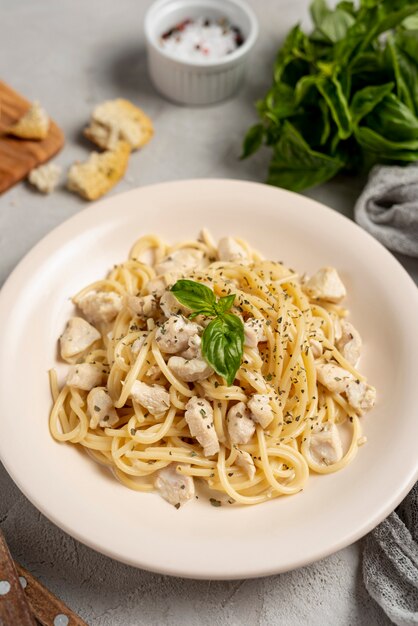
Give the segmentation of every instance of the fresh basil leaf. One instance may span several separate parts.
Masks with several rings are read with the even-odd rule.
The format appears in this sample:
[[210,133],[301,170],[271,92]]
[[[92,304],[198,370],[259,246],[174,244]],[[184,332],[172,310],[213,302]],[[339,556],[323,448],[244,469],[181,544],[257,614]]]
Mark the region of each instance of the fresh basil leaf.
[[281,136],[274,153],[269,169],[267,183],[295,191],[299,191],[326,181],[333,177],[345,165],[340,160],[312,150],[292,124],[286,121],[283,126]]
[[382,0],[360,0],[360,6],[362,7],[369,8],[373,8],[377,6],[378,6],[381,1]]
[[289,33],[278,53],[274,67],[274,77],[277,84],[281,79],[282,75],[287,65],[296,58],[295,53],[301,46],[303,39],[305,36],[301,30],[299,25],[296,25]]
[[[411,56],[414,52],[409,43],[409,36],[405,37],[403,33],[398,33],[394,41],[391,37],[388,41],[387,54],[392,63],[397,84],[397,91],[399,99],[418,115],[418,51],[415,59]],[[418,38],[418,31],[415,36]]]
[[344,67],[344,71],[349,71],[351,63],[355,62],[356,58],[362,51],[362,44],[364,40],[366,32],[366,28],[364,24],[357,22],[349,29],[346,37],[338,41],[332,48],[333,56],[334,60],[340,67]]
[[220,298],[217,303],[216,306],[218,313],[218,314],[223,313],[227,311],[233,306],[236,296],[236,294],[231,294]]
[[341,9],[355,17],[357,13],[357,11],[354,2],[350,0],[343,0],[339,2],[338,2],[336,6],[336,8]]
[[394,81],[393,73],[390,65],[387,61],[384,52],[380,50],[365,52],[357,55],[354,62],[352,63],[347,71],[351,78],[351,83],[350,94],[347,99],[351,101],[356,92],[366,87],[383,85]]
[[323,100],[320,100],[319,104],[322,114],[321,120],[322,124],[322,130],[319,142],[320,146],[324,146],[328,140],[331,133],[331,126],[330,119],[329,110],[326,104]]
[[202,354],[207,361],[215,371],[225,379],[228,386],[233,384],[236,374],[241,364],[244,346],[244,326],[242,320],[233,314],[225,314],[211,321],[204,331],[202,338]]
[[374,30],[373,36],[377,36],[384,32],[394,28],[400,24],[405,19],[418,11],[418,2],[411,2],[411,0],[383,0],[378,8],[380,9],[380,14],[382,18]]
[[345,98],[347,103],[349,102],[351,92],[352,82],[352,77],[351,73],[347,71],[348,72],[342,72],[339,77],[342,92]]
[[324,100],[317,96],[317,101],[318,105],[314,107],[311,106],[307,107],[297,115],[292,117],[289,121],[297,132],[303,139],[310,149],[315,150],[320,150],[324,136],[328,134],[327,125],[331,125],[329,110]]
[[354,123],[357,123],[377,106],[383,99],[386,95],[390,94],[395,84],[392,82],[379,86],[373,86],[367,87],[357,92],[354,96],[350,106],[352,118]]
[[264,128],[262,124],[256,124],[249,129],[244,139],[243,146],[243,150],[240,159],[244,159],[248,157],[257,151],[261,146],[263,141],[264,133]]
[[265,101],[266,109],[274,114],[274,118],[278,120],[286,118],[294,114],[296,107],[294,89],[285,83],[279,83],[271,88],[267,94]]
[[201,315],[207,316],[208,317],[212,317],[216,315],[216,311],[215,308],[213,309],[200,309],[195,311],[189,315],[189,319],[193,319]]
[[319,28],[315,28],[311,34],[310,35],[310,41],[315,44],[319,44],[325,46],[330,46],[330,44],[329,40],[322,32]]
[[277,123],[269,125],[266,130],[266,138],[265,140],[266,146],[274,148],[279,140],[281,135],[282,123],[278,122]]
[[418,13],[415,13],[404,19],[402,23],[403,28],[407,29],[408,30],[418,30]]
[[396,92],[399,99],[412,111],[418,112],[418,67],[413,60],[400,49],[392,36],[388,36],[385,52],[385,58],[388,65],[392,67],[394,77],[396,85]]
[[418,159],[418,140],[399,142],[390,141],[381,135],[367,127],[361,126],[355,130],[355,135],[358,142],[362,147],[366,151],[378,153],[382,158],[387,159],[407,161],[413,161]]
[[320,29],[322,22],[324,18],[330,11],[326,1],[324,0],[314,0],[310,6],[310,12],[314,25],[319,29]]
[[[302,58],[295,58],[289,62],[283,70],[283,74],[281,80],[282,83],[294,88],[297,83],[301,77],[309,73],[310,66],[310,62]],[[301,54],[303,55],[303,51]]]
[[411,0],[362,0],[361,5],[354,24],[348,30],[346,36],[338,42],[334,51],[336,60],[343,64],[345,69],[349,69],[358,55],[368,50],[378,38],[383,33],[397,26],[408,16],[418,11],[418,2],[411,2]]
[[373,41],[378,39],[379,35],[396,27],[406,18],[410,15],[418,11],[418,2],[411,2],[411,0],[364,0],[361,4],[365,6],[360,10],[357,22],[362,29],[364,34],[363,40],[360,47],[360,51],[365,51]]
[[[336,132],[329,143],[329,151],[331,155],[335,158],[336,157],[341,140],[338,133]],[[345,163],[345,161],[342,162]]]
[[393,94],[390,94],[385,96],[372,112],[365,117],[363,121],[369,128],[393,142],[403,142],[413,140],[418,140],[418,119],[412,111]]
[[355,22],[355,18],[349,13],[340,9],[336,9],[335,11],[327,13],[323,18],[319,27],[320,30],[333,44],[345,38],[349,29]]
[[289,33],[282,47],[278,53],[274,67],[274,79],[276,84],[283,83],[293,87],[300,78],[309,72],[309,64],[315,61],[318,53],[316,44],[300,29],[298,24]]
[[210,311],[214,314],[214,306],[216,299],[214,292],[205,285],[192,280],[180,279],[172,286],[171,291],[178,301],[183,305],[195,312]]
[[332,116],[337,126],[340,138],[342,139],[346,139],[352,134],[352,124],[350,111],[340,83],[335,77],[329,79],[325,78],[319,78],[317,82],[318,89],[325,100],[330,110]]
[[308,95],[314,88],[317,98],[317,82],[318,78],[317,75],[308,75],[302,77],[297,83],[294,90],[294,97],[295,105],[298,106],[303,103],[305,104]]
[[399,31],[396,35],[396,45],[416,63],[418,63],[418,31],[414,30],[412,31]]
[[[386,75],[382,67],[383,61],[381,52],[378,50],[372,50],[374,51],[363,52],[355,57],[350,66],[350,72],[355,76],[357,80],[359,79],[366,83],[366,86],[375,85],[374,80],[377,76],[379,83],[382,76]],[[384,83],[388,81],[380,81]]]

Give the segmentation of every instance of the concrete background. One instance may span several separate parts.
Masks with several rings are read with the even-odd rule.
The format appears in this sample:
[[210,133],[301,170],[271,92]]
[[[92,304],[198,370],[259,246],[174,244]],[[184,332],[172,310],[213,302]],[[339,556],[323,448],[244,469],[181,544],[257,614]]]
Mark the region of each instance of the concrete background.
[[[243,134],[255,118],[253,103],[269,87],[273,57],[284,35],[296,21],[307,22],[308,0],[250,0],[260,22],[260,35],[245,86],[235,98],[216,106],[197,109],[182,108],[166,102],[156,93],[147,76],[142,27],[143,16],[151,2],[142,0],[0,0],[0,77],[31,100],[38,98],[66,133],[66,146],[56,160],[66,168],[76,159],[85,159],[92,147],[80,134],[93,106],[103,100],[121,96],[131,99],[144,108],[154,121],[156,135],[145,150],[132,156],[126,178],[111,194],[154,182],[197,177],[224,177],[264,181],[268,154],[262,152],[244,163],[238,161]],[[384,625],[390,623],[363,588],[360,568],[361,542],[309,567],[275,577],[237,582],[190,581],[156,575],[122,565],[98,554],[75,541],[45,519],[18,490],[0,465],[0,523],[15,557],[93,626],[180,625],[238,625],[273,624],[300,625]],[[62,189],[47,198],[39,195],[22,182],[0,198],[0,285],[27,251],[45,234],[61,222],[86,206],[84,201]],[[354,202],[365,181],[359,178],[338,177],[331,182],[308,192],[310,196],[351,217]],[[418,278],[418,262],[402,258],[402,262],[411,274]]]

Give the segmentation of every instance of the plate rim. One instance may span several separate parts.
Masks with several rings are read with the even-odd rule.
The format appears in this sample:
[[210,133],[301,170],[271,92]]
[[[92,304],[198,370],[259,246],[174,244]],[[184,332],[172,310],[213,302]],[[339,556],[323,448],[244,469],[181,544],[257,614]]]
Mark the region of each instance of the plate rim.
[[[418,457],[415,468],[408,477],[404,477],[403,488],[388,498],[368,521],[361,524],[337,543],[333,543],[328,549],[314,549],[309,557],[293,558],[291,566],[285,564],[253,570],[248,566],[241,574],[233,576],[220,572],[216,575],[206,575],[198,568],[194,571],[183,571],[180,566],[154,566],[150,563],[122,557],[117,551],[95,542],[92,536],[88,537],[72,528],[48,510],[48,506],[31,494],[21,480],[18,474],[8,461],[4,446],[0,437],[0,459],[12,480],[31,503],[53,523],[75,539],[98,552],[125,564],[150,571],[167,575],[196,579],[227,580],[261,577],[280,573],[308,565],[350,545],[364,536],[374,528],[394,510],[407,494],[418,479]],[[135,188],[95,202],[70,216],[47,233],[23,256],[6,279],[0,291],[0,317],[7,298],[8,292],[28,264],[41,253],[62,232],[67,230],[69,224],[75,228],[93,213],[102,211],[104,205],[116,205],[120,198],[155,188],[201,183],[207,185],[244,185],[262,189],[271,189],[284,195],[297,196],[302,203],[309,204],[343,222],[369,239],[372,245],[380,249],[384,253],[403,275],[412,288],[416,290],[414,281],[398,260],[384,246],[352,220],[328,206],[304,195],[252,181],[224,178],[190,178],[162,182]],[[415,295],[418,301],[418,290]],[[0,397],[0,408],[3,403]],[[0,336],[4,331],[0,328]]]

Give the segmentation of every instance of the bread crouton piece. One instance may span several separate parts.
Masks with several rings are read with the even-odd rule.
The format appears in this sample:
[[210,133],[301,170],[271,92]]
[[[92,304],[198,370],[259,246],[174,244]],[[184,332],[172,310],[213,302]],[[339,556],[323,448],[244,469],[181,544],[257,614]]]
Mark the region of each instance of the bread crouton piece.
[[107,149],[114,149],[119,140],[123,140],[128,142],[133,150],[143,147],[151,138],[153,134],[153,127],[151,119],[140,109],[127,100],[121,98],[104,102],[95,108],[91,116],[90,124],[84,131],[85,136],[102,148]]
[[71,167],[68,174],[67,185],[68,189],[77,193],[84,198],[90,200],[95,200],[105,194],[124,176],[128,163],[130,152],[130,145],[124,141],[119,141],[116,145],[115,149],[106,151],[100,154],[93,152],[90,156],[88,160],[82,163],[74,163]]
[[40,192],[44,194],[49,194],[53,192],[58,182],[62,172],[62,168],[58,165],[54,163],[48,163],[31,170],[28,177],[29,182]]
[[48,115],[44,109],[40,106],[39,102],[34,102],[28,110],[14,125],[7,129],[7,134],[24,139],[33,140],[40,140],[45,139],[48,133],[50,125],[50,120]]

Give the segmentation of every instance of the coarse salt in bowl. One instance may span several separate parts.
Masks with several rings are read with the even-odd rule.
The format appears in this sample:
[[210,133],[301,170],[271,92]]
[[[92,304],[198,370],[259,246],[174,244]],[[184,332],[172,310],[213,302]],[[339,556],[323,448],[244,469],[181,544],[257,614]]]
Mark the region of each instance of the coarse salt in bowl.
[[147,44],[148,66],[151,78],[155,86],[162,95],[180,104],[197,105],[213,104],[234,95],[244,78],[247,60],[256,40],[258,32],[258,23],[253,11],[241,0],[157,0],[149,9],[145,18],[145,32]]

